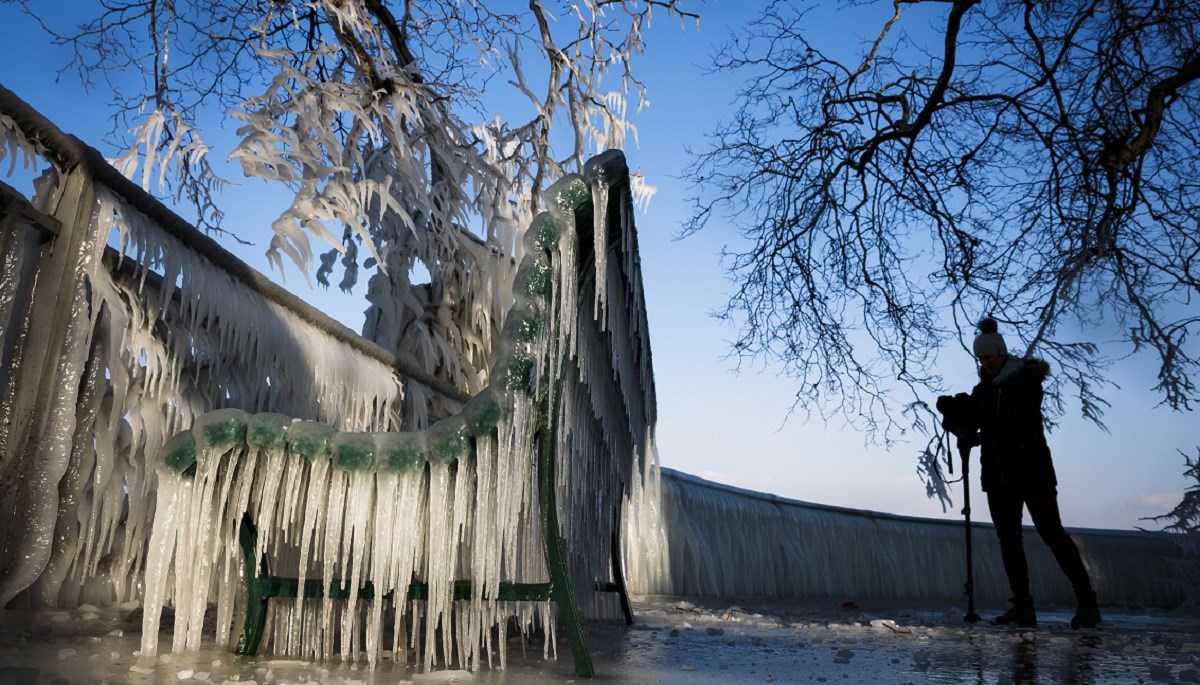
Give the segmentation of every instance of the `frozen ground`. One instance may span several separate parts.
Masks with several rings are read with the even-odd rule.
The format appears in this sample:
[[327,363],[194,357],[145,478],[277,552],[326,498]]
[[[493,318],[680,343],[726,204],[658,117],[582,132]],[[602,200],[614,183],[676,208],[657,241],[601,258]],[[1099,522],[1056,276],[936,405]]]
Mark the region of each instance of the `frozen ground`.
[[[1043,607],[1039,629],[1017,631],[982,623],[971,626],[961,622],[961,608],[873,602],[813,602],[797,603],[644,597],[635,602],[635,626],[591,625],[587,632],[601,683],[962,683],[1015,684],[1200,682],[1200,613],[1107,609],[1101,630],[1071,631],[1069,607]],[[140,609],[131,607],[61,611],[0,611],[0,685],[35,683],[241,683],[316,683],[355,684],[443,682],[451,677],[479,683],[578,683],[565,640],[559,644],[557,661],[542,661],[540,641],[527,645],[524,658],[520,643],[509,644],[509,670],[419,674],[389,662],[374,672],[346,663],[313,664],[260,657],[241,657],[209,646],[192,655],[164,655],[148,663],[134,654],[139,645]],[[986,617],[1001,607],[982,607]]]

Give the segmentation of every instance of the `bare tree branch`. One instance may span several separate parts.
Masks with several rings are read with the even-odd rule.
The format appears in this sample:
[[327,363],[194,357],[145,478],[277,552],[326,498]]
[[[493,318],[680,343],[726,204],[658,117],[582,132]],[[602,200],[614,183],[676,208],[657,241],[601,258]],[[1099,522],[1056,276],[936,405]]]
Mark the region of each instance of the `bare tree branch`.
[[[969,328],[982,314],[991,314],[1016,330],[1025,350],[1056,362],[1050,405],[1066,412],[1068,395],[1092,421],[1103,421],[1106,357],[1077,332],[1104,324],[1117,344],[1156,355],[1162,401],[1184,411],[1198,401],[1197,372],[1196,262],[1200,249],[1200,162],[1194,153],[1200,121],[1200,8],[1193,3],[1006,0],[998,3],[924,0],[879,2],[879,29],[858,54],[825,53],[807,27],[807,2],[771,0],[760,17],[714,55],[715,69],[734,71],[746,79],[731,120],[720,125],[694,160],[695,210],[684,235],[720,219],[739,227],[748,247],[727,255],[727,267],[738,288],[721,314],[742,325],[733,353],[777,359],[797,380],[796,407],[844,416],[856,425],[888,434],[909,429],[894,418],[946,388],[936,371],[939,347],[970,336]],[[942,17],[933,32],[906,20],[918,4]]]

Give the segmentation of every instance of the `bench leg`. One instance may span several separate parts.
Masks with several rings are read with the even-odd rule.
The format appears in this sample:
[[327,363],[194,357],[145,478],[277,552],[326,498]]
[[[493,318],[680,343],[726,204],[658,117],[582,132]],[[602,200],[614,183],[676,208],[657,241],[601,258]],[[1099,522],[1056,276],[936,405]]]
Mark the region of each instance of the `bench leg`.
[[595,673],[583,630],[581,617],[572,592],[558,522],[554,470],[554,453],[555,435],[551,432],[542,435],[539,450],[539,490],[546,555],[551,584],[551,599],[557,603],[567,634],[577,674],[582,677],[593,677]]
[[267,599],[263,595],[259,575],[260,570],[258,561],[255,557],[255,552],[257,533],[248,515],[243,517],[239,538],[245,561],[246,577],[246,614],[235,652],[240,655],[254,655],[258,650],[265,628],[267,609]]
[[618,595],[621,608],[627,626],[633,625],[634,619],[623,573],[620,540],[621,523],[620,512],[620,503],[614,509],[614,523],[611,541],[611,559],[615,590]]
[[562,548],[562,543],[558,531],[557,516],[553,513],[546,515],[544,511],[544,521],[548,522],[545,532],[548,562],[551,580],[551,598],[557,603],[565,628],[578,676],[590,677],[595,675],[582,625],[582,620],[572,592]]

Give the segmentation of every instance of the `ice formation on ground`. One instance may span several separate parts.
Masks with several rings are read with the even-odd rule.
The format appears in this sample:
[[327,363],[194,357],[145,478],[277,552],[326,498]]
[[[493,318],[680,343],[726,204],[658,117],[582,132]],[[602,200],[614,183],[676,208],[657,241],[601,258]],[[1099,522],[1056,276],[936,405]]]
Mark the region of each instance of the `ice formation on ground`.
[[[1100,630],[1069,630],[1070,607],[1040,606],[1041,626],[1035,630],[1008,629],[984,623],[963,624],[961,603],[872,601],[848,597],[821,601],[791,602],[744,598],[635,597],[636,623],[631,627],[595,623],[587,629],[598,672],[608,682],[683,685],[734,683],[894,683],[931,684],[970,683],[1044,685],[1130,685],[1159,682],[1200,683],[1200,617],[1195,613],[1143,609],[1110,611]],[[198,651],[145,657],[139,654],[140,606],[0,612],[0,682],[144,683],[165,685],[322,683],[332,685],[390,685],[445,681],[548,685],[583,681],[574,675],[569,660],[543,661],[540,646],[510,633],[508,670],[468,673],[458,670],[420,674],[386,654],[376,670],[365,670],[360,659],[318,663],[268,656],[238,657],[204,639]],[[979,608],[989,616],[1001,606],[988,603]]]

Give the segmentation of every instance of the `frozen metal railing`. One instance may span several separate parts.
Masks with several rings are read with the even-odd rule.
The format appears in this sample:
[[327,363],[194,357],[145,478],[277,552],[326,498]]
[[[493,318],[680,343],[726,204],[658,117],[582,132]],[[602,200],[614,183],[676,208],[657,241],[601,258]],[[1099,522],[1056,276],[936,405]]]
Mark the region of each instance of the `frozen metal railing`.
[[5,87],[0,84],[0,115],[8,117],[42,155],[60,169],[84,168],[95,184],[107,187],[125,203],[156,224],[186,247],[229,274],[263,297],[293,312],[301,319],[346,345],[355,352],[395,368],[403,376],[420,382],[436,392],[459,401],[465,401],[469,396],[454,387],[396,357],[375,343],[364,338],[275,283],[245,263],[108,164],[100,153],[74,136],[64,132]]
[[190,425],[195,415],[223,406],[254,411],[284,411],[349,430],[388,429],[402,425],[404,382],[421,382],[449,412],[467,399],[466,394],[350,331],[247,266],[107,165],[97,151],[66,134],[8,90],[0,87],[0,156],[40,171],[32,199],[4,184],[0,194],[0,352],[0,604],[69,605],[126,601],[139,593],[145,542],[154,509],[153,456],[167,437]]

